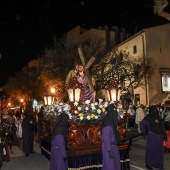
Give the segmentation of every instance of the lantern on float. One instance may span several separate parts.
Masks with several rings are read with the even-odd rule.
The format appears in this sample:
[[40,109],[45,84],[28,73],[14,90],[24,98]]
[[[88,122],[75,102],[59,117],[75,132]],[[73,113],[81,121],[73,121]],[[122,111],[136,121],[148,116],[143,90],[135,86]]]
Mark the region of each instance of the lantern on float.
[[76,77],[74,77],[70,82],[67,86],[66,84],[66,89],[69,97],[69,101],[72,103],[75,102],[79,102],[80,100],[82,88],[82,84],[78,82]]
[[120,84],[118,84],[117,80],[115,78],[111,78],[109,81],[109,83],[105,88],[108,100],[108,101],[112,102],[110,101],[116,102],[120,101],[121,92],[122,88]]
[[54,95],[44,95],[43,97],[44,101],[44,105],[47,106],[49,106],[54,103]]

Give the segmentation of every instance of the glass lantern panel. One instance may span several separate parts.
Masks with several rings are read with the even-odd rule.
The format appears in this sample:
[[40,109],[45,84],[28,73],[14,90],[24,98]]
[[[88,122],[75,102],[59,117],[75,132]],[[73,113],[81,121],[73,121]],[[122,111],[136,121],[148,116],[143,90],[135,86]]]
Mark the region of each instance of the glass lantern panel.
[[111,89],[110,92],[111,97],[111,101],[116,101],[116,91],[117,93],[116,89]]
[[44,104],[47,105],[48,104],[47,99],[46,95],[45,97],[44,95]]
[[110,101],[110,94],[108,89],[106,92],[107,96],[107,100]]
[[118,89],[117,100],[119,101],[120,100],[121,90],[122,89]]
[[80,97],[81,89],[77,88],[75,90],[75,100],[77,103],[80,99]]
[[47,98],[48,102],[48,105],[51,105],[53,101],[53,97],[52,96],[48,96]]
[[74,98],[73,89],[68,89],[67,91],[68,93],[69,99],[72,103],[74,100]]

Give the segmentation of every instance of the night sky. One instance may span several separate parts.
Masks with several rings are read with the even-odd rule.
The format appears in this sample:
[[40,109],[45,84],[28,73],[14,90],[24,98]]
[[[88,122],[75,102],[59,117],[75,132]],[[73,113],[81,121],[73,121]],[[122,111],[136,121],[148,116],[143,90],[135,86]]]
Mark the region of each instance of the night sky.
[[33,59],[36,59],[39,54],[51,43],[55,35],[60,35],[74,28],[79,25],[88,28],[95,28],[106,25],[110,27],[116,25],[121,28],[124,27],[129,33],[133,34],[139,31],[143,28],[145,28],[168,23],[168,21],[154,14],[153,13],[153,0],[36,0],[32,1],[28,0],[8,0],[0,2],[0,86],[4,85],[9,76],[14,74],[16,71],[20,71],[23,66],[27,65],[27,63]]

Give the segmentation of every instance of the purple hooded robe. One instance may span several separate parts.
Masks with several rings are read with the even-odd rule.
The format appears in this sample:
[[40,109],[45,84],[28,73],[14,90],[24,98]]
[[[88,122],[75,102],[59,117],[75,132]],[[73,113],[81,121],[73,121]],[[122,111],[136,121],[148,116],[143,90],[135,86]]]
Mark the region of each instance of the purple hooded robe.
[[65,113],[61,113],[57,118],[54,124],[52,136],[51,148],[50,165],[50,170],[68,170],[68,157],[66,149],[67,147],[67,136],[69,125],[69,116]]
[[[118,123],[117,116],[118,116],[117,111],[114,105],[112,104],[110,104],[106,109],[107,113],[105,117],[102,121],[102,151],[103,161],[102,159],[103,166],[103,170],[120,170],[121,168],[120,160],[120,156],[119,149],[117,145],[119,140],[117,129],[117,121]],[[112,151],[114,155],[112,159],[109,155],[109,153],[110,151]]]
[[145,159],[146,165],[152,167],[160,169],[163,169],[164,159],[163,145],[163,140],[166,140],[166,135],[165,130],[157,109],[156,106],[150,106],[149,110],[149,114],[140,122],[140,129],[143,134],[147,135],[146,148],[146,155]]

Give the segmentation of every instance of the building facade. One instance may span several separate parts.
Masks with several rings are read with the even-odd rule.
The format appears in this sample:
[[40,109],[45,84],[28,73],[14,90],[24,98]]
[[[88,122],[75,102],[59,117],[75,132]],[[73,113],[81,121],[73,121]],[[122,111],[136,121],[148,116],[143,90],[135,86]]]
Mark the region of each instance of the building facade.
[[102,53],[106,51],[108,49],[115,46],[115,32],[113,31],[109,31],[106,29],[86,29],[82,28],[79,26],[78,26],[73,29],[67,32],[67,47],[70,47],[70,49],[68,49],[68,53],[71,50],[76,49],[77,51],[78,47],[86,47],[89,52],[90,53],[91,53],[90,50],[94,50],[94,48],[99,51],[96,53]]
[[164,24],[166,25],[162,25],[144,29],[139,32],[116,47],[119,50],[123,50],[130,53],[132,57],[143,58],[143,60],[147,62],[147,59],[151,58],[152,64],[152,65],[154,72],[150,81],[145,80],[145,88],[139,87],[135,89],[134,90],[134,94],[140,98],[139,102],[144,105],[153,104],[163,103],[169,98],[170,86],[170,24]]

